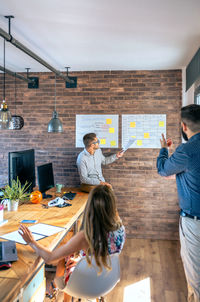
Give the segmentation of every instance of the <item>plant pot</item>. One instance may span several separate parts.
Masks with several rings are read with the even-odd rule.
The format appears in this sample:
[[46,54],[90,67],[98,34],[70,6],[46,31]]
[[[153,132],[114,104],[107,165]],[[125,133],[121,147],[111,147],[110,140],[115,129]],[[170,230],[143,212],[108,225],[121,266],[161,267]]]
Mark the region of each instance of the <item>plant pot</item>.
[[7,210],[10,211],[17,211],[18,209],[18,207],[19,201],[15,201],[11,200],[13,201],[8,201],[7,204]]

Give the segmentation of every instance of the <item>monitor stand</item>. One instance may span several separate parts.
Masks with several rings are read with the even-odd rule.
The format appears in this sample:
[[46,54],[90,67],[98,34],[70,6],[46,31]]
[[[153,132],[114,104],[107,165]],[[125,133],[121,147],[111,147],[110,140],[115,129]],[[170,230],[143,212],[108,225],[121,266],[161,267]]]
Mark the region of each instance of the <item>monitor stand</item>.
[[43,193],[42,194],[43,199],[50,198],[52,198],[52,195],[48,194],[46,194],[45,192]]

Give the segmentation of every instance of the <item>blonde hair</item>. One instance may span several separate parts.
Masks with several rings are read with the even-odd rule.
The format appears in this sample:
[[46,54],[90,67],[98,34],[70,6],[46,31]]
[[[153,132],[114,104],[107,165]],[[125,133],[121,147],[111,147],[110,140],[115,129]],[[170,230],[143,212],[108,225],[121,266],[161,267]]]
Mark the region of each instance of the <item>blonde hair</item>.
[[90,192],[86,206],[82,223],[81,228],[84,232],[84,234],[89,246],[88,250],[86,252],[86,258],[89,265],[91,265],[91,258],[94,256],[100,274],[102,271],[102,266],[109,270],[112,269],[108,263],[109,258],[108,249],[108,233],[117,229],[122,225],[116,209],[116,199],[112,190],[108,186],[104,185],[99,185]]

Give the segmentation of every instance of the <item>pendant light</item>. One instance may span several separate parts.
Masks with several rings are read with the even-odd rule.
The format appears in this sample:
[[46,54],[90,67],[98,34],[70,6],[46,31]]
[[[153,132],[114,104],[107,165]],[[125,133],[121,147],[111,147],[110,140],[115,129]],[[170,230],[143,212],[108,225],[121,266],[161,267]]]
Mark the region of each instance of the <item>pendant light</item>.
[[56,110],[56,73],[55,75],[55,103],[54,103],[55,105],[52,118],[48,124],[48,132],[63,132],[63,128],[62,123],[58,117],[58,114]]
[[23,117],[22,117],[18,115],[16,115],[16,97],[17,93],[16,92],[16,72],[15,75],[15,115],[12,115],[11,121],[9,129],[12,130],[21,130],[24,125],[24,121]]
[[3,101],[1,105],[0,114],[0,129],[9,129],[11,121],[11,114],[6,103],[5,98],[5,38],[4,41],[4,67],[3,84]]

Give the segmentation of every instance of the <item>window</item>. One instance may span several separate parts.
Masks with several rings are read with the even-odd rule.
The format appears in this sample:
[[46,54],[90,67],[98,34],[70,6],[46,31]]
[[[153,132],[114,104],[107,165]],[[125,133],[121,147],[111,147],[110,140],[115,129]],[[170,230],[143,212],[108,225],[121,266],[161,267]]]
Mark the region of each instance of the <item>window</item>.
[[200,86],[198,86],[195,91],[194,94],[194,103],[200,105]]

